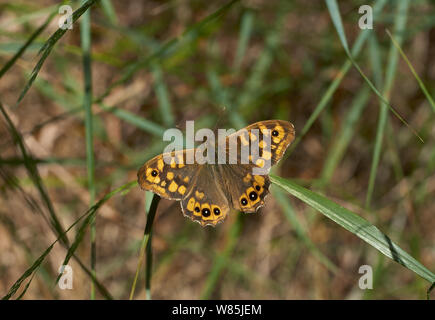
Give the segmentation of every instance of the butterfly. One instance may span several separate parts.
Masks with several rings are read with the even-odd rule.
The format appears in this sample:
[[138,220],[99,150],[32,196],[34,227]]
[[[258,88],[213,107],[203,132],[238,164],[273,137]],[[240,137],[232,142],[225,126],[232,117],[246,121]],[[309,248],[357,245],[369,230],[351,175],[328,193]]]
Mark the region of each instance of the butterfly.
[[[165,199],[180,201],[183,215],[199,223],[203,226],[210,225],[215,226],[226,218],[232,208],[247,213],[256,212],[258,208],[264,205],[265,198],[269,192],[270,180],[268,174],[270,167],[278,162],[283,156],[287,148],[294,139],[295,135],[294,126],[289,122],[281,120],[268,120],[257,122],[225,137],[225,148],[218,150],[225,156],[227,161],[222,164],[217,161],[213,163],[199,163],[195,158],[199,148],[185,149],[161,154],[146,162],[138,171],[138,183],[143,190],[151,191]],[[258,152],[249,154],[248,159],[242,158],[243,150],[254,145],[258,146]],[[192,164],[188,159],[195,159]],[[264,163],[269,163],[268,169]],[[217,154],[218,147],[215,148]],[[232,157],[232,161],[227,160]]]

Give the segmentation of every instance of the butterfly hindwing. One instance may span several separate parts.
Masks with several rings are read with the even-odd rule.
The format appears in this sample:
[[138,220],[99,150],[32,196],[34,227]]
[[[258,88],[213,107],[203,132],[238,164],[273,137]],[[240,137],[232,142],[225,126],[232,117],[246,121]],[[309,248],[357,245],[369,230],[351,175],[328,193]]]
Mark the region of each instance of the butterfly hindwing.
[[184,215],[199,223],[203,226],[208,225],[214,226],[225,219],[230,210],[229,202],[222,183],[219,183],[221,180],[217,174],[216,170],[216,166],[210,165],[203,165],[201,168],[195,181],[195,185],[181,202],[182,211]]
[[270,181],[268,175],[257,175],[253,174],[252,167],[251,165],[222,165],[221,170],[224,179],[229,182],[227,184],[228,194],[230,195],[232,206],[239,211],[248,212],[255,212],[260,207],[264,205],[264,200],[269,192]]

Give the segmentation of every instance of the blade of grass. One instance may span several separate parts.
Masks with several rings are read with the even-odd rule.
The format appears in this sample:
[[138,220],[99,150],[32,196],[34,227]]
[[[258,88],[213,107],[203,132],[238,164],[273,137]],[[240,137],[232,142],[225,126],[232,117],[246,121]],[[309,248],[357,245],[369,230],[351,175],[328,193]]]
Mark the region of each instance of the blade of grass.
[[209,299],[215,288],[221,274],[227,265],[227,261],[229,260],[232,253],[234,249],[242,227],[242,219],[243,217],[241,213],[239,213],[234,223],[229,231],[228,239],[225,248],[219,253],[217,253],[214,259],[213,266],[206,280],[200,296],[202,300]]
[[[284,156],[283,160],[287,159],[293,151],[298,145],[305,135],[309,130],[315,121],[331,99],[334,93],[347,73],[350,69],[352,65],[351,61],[346,60],[340,69],[333,81],[328,87],[326,91],[322,96],[321,99],[317,105],[302,129],[295,140],[289,148]],[[351,52],[353,57],[357,57],[370,34],[370,30],[362,30],[355,42]],[[379,0],[374,4],[373,11],[373,16],[374,22],[381,12],[387,1],[388,0]],[[282,165],[285,161],[281,161],[278,165]]]
[[[100,103],[110,93],[112,89],[122,84],[133,76],[133,74],[143,68],[156,59],[161,59],[170,56],[177,45],[182,45],[194,40],[201,34],[200,30],[217,19],[224,14],[236,3],[241,0],[232,0],[202,20],[186,30],[182,35],[169,41],[159,48],[154,51],[151,55],[140,61],[128,66],[121,79],[111,84],[102,95],[94,99],[94,103]],[[23,97],[31,86],[43,64],[55,43],[63,36],[65,30],[59,29],[54,33],[41,49],[43,55],[35,67],[32,72],[31,77],[21,95]],[[130,114],[125,110],[114,108],[108,110],[127,121],[149,132],[156,133],[161,137],[164,130],[153,123],[149,122],[144,119],[138,119],[137,115]],[[35,128],[36,131],[47,124],[75,113],[80,112],[82,108],[75,109],[61,114],[43,123]],[[85,10],[99,0],[95,0],[86,2],[86,7],[82,6],[73,13],[73,21],[75,21],[82,15]]]
[[308,236],[300,223],[298,218],[289,200],[285,196],[283,191],[279,189],[273,189],[272,192],[277,201],[282,208],[285,216],[295,231],[298,236],[304,243],[314,257],[329,270],[335,274],[338,270],[337,266],[329,259],[325,256],[322,253],[315,245]]
[[158,101],[159,108],[161,117],[162,117],[164,125],[167,127],[172,127],[174,124],[174,118],[168,92],[165,84],[163,78],[161,67],[156,63],[152,63],[151,68],[154,79],[154,85]]
[[56,8],[48,17],[45,21],[27,40],[14,55],[11,59],[6,62],[6,63],[0,71],[0,79],[14,64],[24,53],[34,41],[46,28],[50,23],[54,17],[58,14],[58,9]]
[[50,245],[37,260],[33,263],[31,267],[26,270],[23,274],[11,287],[5,296],[2,297],[2,300],[9,300],[16,292],[21,286],[21,285],[28,277],[32,276],[32,277],[26,285],[26,291],[30,283],[33,278],[33,273],[37,272],[37,271],[41,265],[45,258],[51,251],[54,245],[59,239],[59,237],[55,242]]
[[[8,125],[10,133],[21,152],[24,160],[24,164],[29,175],[39,194],[49,213],[51,220],[49,224],[55,230],[56,234],[64,234],[63,228],[58,218],[53,205],[44,185],[32,156],[28,154],[21,135],[15,127],[3,106],[0,101],[0,110],[4,117]],[[66,236],[62,237],[62,243],[68,244],[68,240]]]
[[110,23],[115,24],[113,25],[118,25],[118,18],[112,4],[112,1],[110,0],[101,0],[101,6],[105,14],[109,19]]
[[133,300],[136,285],[141,268],[144,258],[145,254],[145,250],[151,237],[152,231],[152,227],[155,216],[160,198],[158,195],[154,194],[153,198],[148,215],[147,216],[147,220],[140,250],[140,254],[138,262],[135,276],[133,282],[130,293],[129,300]]
[[[147,300],[151,300],[151,283],[153,259],[152,252],[152,241],[153,231],[151,227],[150,231],[150,235],[149,240],[146,247],[146,253],[145,276],[145,286],[146,298]],[[153,199],[155,195],[151,192],[147,191],[146,193],[145,191],[145,209],[148,217]]]
[[[399,113],[382,95],[365,74],[356,62],[352,56],[351,52],[349,50],[343,27],[341,20],[341,18],[336,0],[326,0],[327,6],[336,29],[346,54],[353,65],[357,70],[372,90],[378,97],[392,112],[402,123],[406,125],[415,136],[423,143],[425,143],[418,133]],[[406,16],[406,12],[400,14]],[[400,1],[401,4],[406,1]]]
[[[90,198],[90,206],[95,202],[95,166],[93,140],[93,132],[92,95],[92,81],[91,40],[91,10],[90,8],[84,13],[80,23],[80,29],[81,45],[83,57],[84,90],[83,99],[83,107],[85,111],[85,132],[86,156],[88,187]],[[91,251],[90,255],[91,269],[92,274],[96,277],[96,226],[95,215],[90,224],[90,235]],[[95,300],[95,284],[91,282],[90,300]],[[85,5],[85,0],[80,3]]]
[[403,51],[400,44],[392,35],[388,29],[386,29],[386,32],[391,39],[394,45],[399,52],[402,57],[405,61],[416,79],[421,89],[426,97],[432,108],[435,113],[435,103],[433,99],[427,89],[420,77],[418,75],[408,58]]
[[[24,163],[27,170],[32,181],[35,185],[44,203],[48,209],[52,221],[47,221],[44,214],[43,217],[61,241],[61,244],[69,250],[69,242],[65,232],[62,227],[58,219],[44,185],[38,171],[36,164],[37,163],[33,161],[33,157],[29,156],[25,148],[23,140],[20,134],[14,126],[12,122],[3,107],[0,102],[0,110],[3,114],[9,126],[12,135],[14,140],[18,145],[23,155]],[[80,265],[85,272],[89,274],[90,272],[86,267],[80,260],[80,259],[75,256],[74,257]],[[100,290],[104,296],[104,290],[100,288],[102,288],[101,284],[97,283]]]
[[241,0],[232,0],[222,6],[214,12],[185,30],[181,35],[168,41],[164,44],[155,50],[148,56],[127,66],[121,77],[109,86],[104,93],[97,98],[94,102],[100,103],[111,91],[111,90],[129,80],[135,73],[144,68],[149,66],[151,62],[160,61],[173,55],[177,48],[177,46],[181,47],[197,39],[201,33],[200,31],[208,24],[212,23],[223,15],[235,4]]
[[364,219],[347,209],[330,200],[295,183],[280,177],[270,174],[271,182],[275,184],[315,209],[333,221],[354,234],[366,242],[386,256],[402,265],[420,276],[430,282],[431,286],[435,281],[435,274],[429,270],[393,242],[388,236],[383,233],[376,227]]
[[237,47],[235,58],[233,63],[234,73],[238,74],[240,69],[243,58],[252,32],[254,23],[254,12],[251,10],[246,10],[243,15],[241,21],[241,25]]
[[[120,192],[124,192],[128,190],[137,185],[137,181],[133,181],[126,184],[107,194],[99,201],[93,206],[89,209],[81,216],[68,228],[66,230],[64,234],[58,236],[57,238],[43,253],[23,274],[11,287],[6,295],[1,299],[5,300],[10,299],[16,292],[20,288],[22,283],[35,272],[36,272],[41,265],[45,258],[50,252],[56,243],[60,241],[61,237],[65,235],[84,218],[95,213],[102,205],[114,195]],[[98,284],[99,289],[104,288],[98,281],[94,281]],[[71,257],[72,253],[68,256]],[[103,296],[105,294],[102,292]]]
[[[377,172],[380,160],[385,129],[387,124],[388,112],[387,105],[380,101],[380,110],[373,154],[370,172],[369,181],[366,198],[366,208],[369,209],[372,200]],[[388,62],[383,92],[384,100],[389,98],[393,84],[397,67],[398,57],[397,51],[393,45],[391,45],[388,57]],[[394,26],[395,32],[400,35],[402,35],[406,24],[406,16],[408,5],[408,0],[402,0],[398,6]],[[400,43],[402,40],[402,36],[400,36]],[[378,60],[379,58],[374,58],[374,60]]]
[[109,107],[101,103],[98,105],[104,110],[113,114],[123,120],[159,138],[162,138],[165,128],[156,123],[141,117],[136,114],[132,113],[129,111],[120,108],[114,107]]
[[[57,42],[64,35],[68,29],[59,28],[50,37],[45,43],[41,49],[39,53],[41,56],[37,63],[32,71],[31,75],[14,106],[16,108],[32,85],[43,65],[46,59]],[[93,5],[99,0],[88,0],[79,8],[73,12],[72,19],[72,23],[79,19],[81,15],[85,12]]]
[[267,34],[265,48],[253,67],[250,75],[246,81],[241,93],[238,97],[236,105],[238,110],[242,113],[247,113],[250,106],[250,102],[256,98],[258,90],[263,86],[265,76],[269,69],[269,68],[273,61],[273,55],[275,50],[279,44],[281,34],[279,26],[283,25],[280,22],[284,19],[284,14],[277,18],[278,21],[274,29]]
[[334,140],[333,144],[327,155],[321,174],[321,181],[322,185],[328,184],[334,173],[339,163],[343,157],[348,146],[355,132],[356,124],[360,117],[369,99],[369,94],[370,92],[368,86],[364,86],[356,96],[351,105],[350,108],[345,117],[342,127]]
[[[100,200],[95,204],[83,215],[79,219],[85,218],[79,229],[71,246],[68,250],[65,258],[62,265],[66,265],[74,254],[80,243],[82,242],[86,229],[94,218],[98,209],[109,199],[114,195],[118,193],[124,195],[133,187],[137,185],[137,181],[132,181],[127,183],[120,187],[108,193]],[[60,274],[56,280],[56,284],[59,280],[61,275]],[[75,222],[78,223],[78,221]]]

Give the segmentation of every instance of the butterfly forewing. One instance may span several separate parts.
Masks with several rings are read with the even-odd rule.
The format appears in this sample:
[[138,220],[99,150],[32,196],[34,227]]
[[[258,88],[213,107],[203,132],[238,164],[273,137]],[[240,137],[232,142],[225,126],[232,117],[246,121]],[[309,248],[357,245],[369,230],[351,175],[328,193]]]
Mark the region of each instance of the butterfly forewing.
[[[164,198],[172,200],[181,200],[186,197],[186,196],[195,185],[196,176],[200,167],[196,164],[186,164],[186,156],[194,152],[194,149],[187,149],[173,152],[169,154],[163,154],[157,156],[145,163],[138,171],[138,182],[142,189],[154,192],[155,193]],[[173,161],[165,160],[168,155]]]
[[[264,174],[268,173],[269,169],[281,159],[290,143],[294,140],[295,134],[294,126],[289,122],[281,120],[268,120],[255,123],[248,126],[228,136],[226,140],[226,148],[228,163],[233,164],[250,164],[258,168],[265,167]],[[237,160],[235,161],[235,154]]]

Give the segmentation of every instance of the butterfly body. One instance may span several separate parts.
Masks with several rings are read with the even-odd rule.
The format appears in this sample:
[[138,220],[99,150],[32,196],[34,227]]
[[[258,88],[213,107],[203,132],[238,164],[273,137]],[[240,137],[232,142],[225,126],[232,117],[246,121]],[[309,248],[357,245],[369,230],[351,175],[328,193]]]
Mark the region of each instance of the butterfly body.
[[[199,164],[195,157],[197,149],[187,149],[159,155],[145,163],[138,171],[138,182],[142,189],[151,191],[166,199],[181,201],[181,207],[184,215],[199,223],[203,226],[208,225],[214,226],[225,219],[232,208],[245,212],[254,212],[264,204],[264,200],[268,193],[270,182],[268,175],[270,167],[266,168],[265,163],[275,164],[280,160],[288,146],[294,139],[295,133],[293,125],[289,122],[278,120],[268,120],[255,123],[226,137],[227,145],[224,149],[225,163],[218,163],[218,147],[216,147],[212,163]],[[259,152],[251,154],[244,158],[242,150],[243,146],[254,145],[259,145]],[[165,155],[172,158],[171,162],[165,160]],[[196,159],[190,165],[188,159]],[[236,141],[233,145],[230,141]]]

